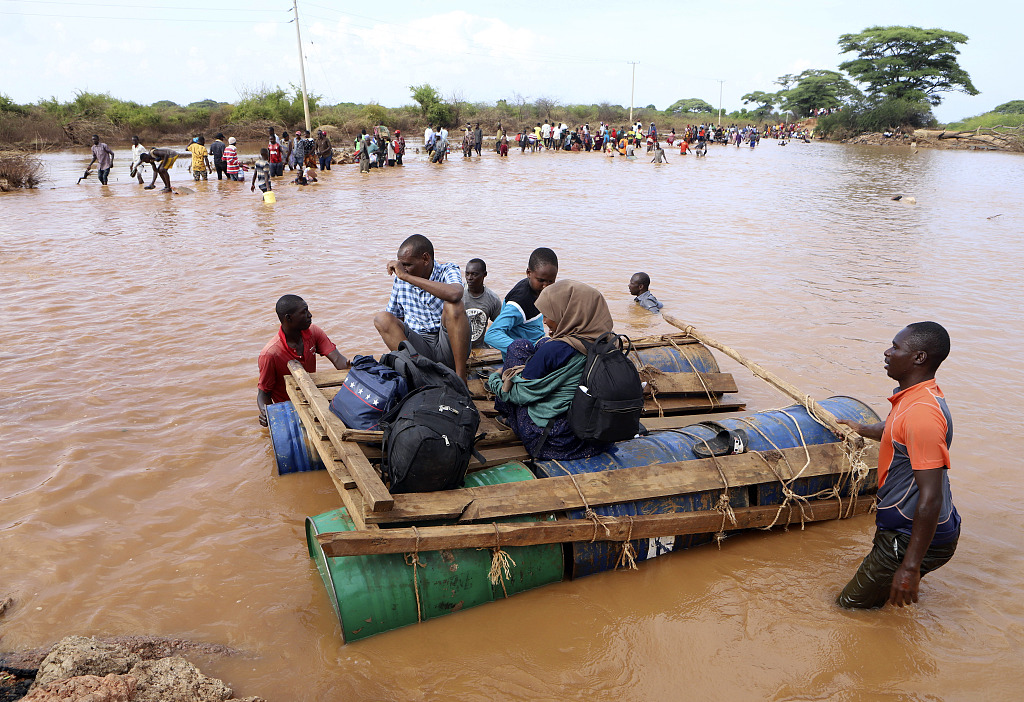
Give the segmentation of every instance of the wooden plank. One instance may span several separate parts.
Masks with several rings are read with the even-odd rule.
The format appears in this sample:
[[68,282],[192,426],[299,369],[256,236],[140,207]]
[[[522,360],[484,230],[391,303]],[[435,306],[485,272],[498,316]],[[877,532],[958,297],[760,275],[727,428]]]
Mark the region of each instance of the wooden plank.
[[[834,443],[797,448],[758,453],[754,452],[711,459],[692,460],[560,477],[442,492],[394,495],[394,509],[366,515],[369,523],[395,523],[437,519],[458,519],[463,522],[494,519],[502,517],[555,512],[584,507],[583,495],[590,507],[723,489],[722,473],[732,488],[777,481],[772,468],[785,480],[799,473],[802,478],[840,473],[846,466],[846,459],[839,444]],[[864,459],[870,466],[877,457],[877,444],[872,444]],[[800,472],[810,455],[810,464]]]
[[[706,397],[709,391],[714,395],[739,392],[732,374],[725,373],[704,373],[699,375],[694,373],[666,372],[654,375],[645,388],[645,394],[652,395],[651,385],[652,381],[659,395],[694,394]],[[486,384],[482,379],[471,378],[468,385],[473,399],[487,399],[490,395],[486,390]]]
[[732,374],[726,373],[700,373],[664,372],[655,374],[647,379],[643,373],[641,377],[648,381],[648,385],[645,389],[645,394],[651,394],[651,385],[653,384],[659,396],[677,394],[698,394],[704,396],[709,392],[714,394],[739,392]]
[[[494,548],[496,541],[503,546],[518,546],[598,540],[623,542],[629,539],[643,539],[690,534],[715,533],[722,527],[723,515],[716,511],[697,511],[634,516],[630,518],[608,518],[601,521],[605,528],[598,527],[589,519],[469,525],[435,526],[429,527],[381,529],[375,532],[327,532],[318,535],[318,540],[328,557],[375,554],[401,553],[463,548]],[[795,523],[830,520],[869,513],[876,498],[870,496],[858,498],[850,509],[850,501],[827,500],[813,501],[804,505],[802,510],[796,506],[780,510],[779,505],[734,508],[735,524],[727,522],[727,531],[731,531]]]
[[[477,448],[486,460],[484,464],[480,464],[475,458],[469,464],[469,472],[510,462],[527,460],[530,456],[520,442],[514,444]],[[360,446],[367,457],[372,461],[378,461],[381,457],[381,451],[379,447],[362,444]]]
[[348,490],[357,489],[357,485],[348,473],[343,461],[323,427],[310,410],[309,405],[294,379],[290,376],[285,377],[286,390],[307,433],[311,438],[311,442],[336,484],[340,484],[342,494]]
[[[733,401],[722,401],[716,398],[712,402],[705,396],[693,396],[689,397],[675,396],[662,397],[658,395],[657,402],[649,398],[645,400],[643,416],[657,416],[659,412],[659,405],[664,413],[673,414],[700,413],[710,411],[720,412],[725,411],[742,411],[746,406],[745,402]],[[493,402],[489,400],[478,399],[474,402],[482,415],[489,416],[498,415]]]
[[308,374],[316,385],[321,388],[328,387],[337,387],[343,385],[347,377],[349,371],[346,369],[343,370],[332,369]]
[[[654,335],[632,340],[633,346],[638,349],[667,346],[671,345],[668,338],[672,338],[680,346],[689,344],[698,343],[694,338],[683,333],[676,333],[672,334]],[[500,351],[491,349],[477,349],[472,351],[468,363],[468,367],[474,367],[498,364],[502,363]]]
[[389,510],[393,507],[394,501],[378,474],[358,447],[342,438],[343,432],[347,429],[342,421],[330,411],[328,401],[324,395],[315,385],[309,375],[298,361],[290,361],[288,366],[296,383],[309,403],[310,409],[325,429],[346,466],[352,478],[356,481],[367,510],[372,513]]

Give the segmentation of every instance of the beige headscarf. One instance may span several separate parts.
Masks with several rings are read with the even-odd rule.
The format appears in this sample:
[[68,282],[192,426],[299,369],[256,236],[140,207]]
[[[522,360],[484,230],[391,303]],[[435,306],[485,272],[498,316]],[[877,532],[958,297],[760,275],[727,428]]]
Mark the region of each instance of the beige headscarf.
[[555,324],[555,329],[550,335],[552,339],[559,339],[569,344],[579,352],[586,353],[586,348],[580,340],[573,337],[581,337],[589,342],[593,342],[604,333],[612,331],[613,321],[605,299],[599,291],[583,283],[572,280],[560,280],[543,289],[536,301],[536,306],[546,319],[552,320]]

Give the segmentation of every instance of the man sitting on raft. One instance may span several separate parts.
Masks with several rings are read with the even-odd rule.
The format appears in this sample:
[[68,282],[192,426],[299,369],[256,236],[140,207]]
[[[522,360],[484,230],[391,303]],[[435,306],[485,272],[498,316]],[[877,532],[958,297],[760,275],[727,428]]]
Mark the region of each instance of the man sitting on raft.
[[525,278],[517,283],[506,296],[500,313],[488,329],[484,337],[486,344],[501,351],[504,360],[507,350],[516,339],[525,339],[535,343],[545,335],[542,316],[535,303],[543,289],[555,282],[558,271],[558,258],[550,248],[541,247],[534,250],[529,259]]
[[418,353],[455,371],[463,380],[467,380],[467,362],[470,350],[470,328],[463,301],[464,287],[461,273],[457,264],[435,262],[433,245],[426,237],[416,234],[407,238],[400,247],[396,258],[387,264],[387,273],[395,276],[390,299],[385,310],[374,317],[375,327],[390,350],[397,350],[402,341],[409,341]]
[[486,385],[496,395],[495,408],[534,458],[559,460],[584,458],[596,455],[607,449],[607,444],[578,439],[570,427],[567,413],[582,376],[586,360],[586,349],[582,340],[592,343],[613,328],[613,322],[606,301],[598,290],[577,281],[563,280],[546,287],[535,301],[551,334],[550,338],[540,340],[536,345],[525,338],[513,342],[508,348],[502,372],[491,374]]

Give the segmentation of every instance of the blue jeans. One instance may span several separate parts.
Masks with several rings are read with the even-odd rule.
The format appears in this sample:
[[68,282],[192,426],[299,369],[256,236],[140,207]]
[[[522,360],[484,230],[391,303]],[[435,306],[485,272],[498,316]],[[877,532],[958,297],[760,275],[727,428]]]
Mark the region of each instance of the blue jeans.
[[98,169],[98,176],[99,180],[102,185],[108,185],[108,179],[109,173],[111,169],[107,168],[108,169]]
[[325,156],[320,156],[319,158],[320,170],[330,170],[330,165],[333,158],[329,155]]

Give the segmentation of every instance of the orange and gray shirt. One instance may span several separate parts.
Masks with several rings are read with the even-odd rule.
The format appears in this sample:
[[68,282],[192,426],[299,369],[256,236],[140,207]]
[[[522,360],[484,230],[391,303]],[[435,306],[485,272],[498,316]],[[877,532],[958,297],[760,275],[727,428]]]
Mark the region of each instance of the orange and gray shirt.
[[893,407],[886,421],[879,452],[878,477],[878,507],[876,522],[879,529],[910,534],[919,496],[913,470],[942,469],[942,502],[938,524],[932,544],[936,545],[950,542],[959,535],[960,518],[952,502],[948,476],[950,466],[949,449],[953,434],[952,418],[941,390],[933,379],[898,392],[888,399]]

